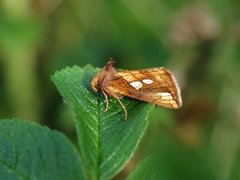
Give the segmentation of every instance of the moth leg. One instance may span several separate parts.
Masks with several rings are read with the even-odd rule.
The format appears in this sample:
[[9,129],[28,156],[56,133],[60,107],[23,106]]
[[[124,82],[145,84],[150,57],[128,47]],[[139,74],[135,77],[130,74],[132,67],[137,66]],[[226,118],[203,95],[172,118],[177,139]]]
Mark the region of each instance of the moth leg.
[[105,113],[108,109],[109,103],[108,101],[108,97],[104,90],[102,88],[102,94],[103,92],[106,102],[106,107],[104,111]]
[[128,116],[126,108],[122,102],[121,102],[119,98],[116,98],[122,107],[125,113],[125,120],[127,120],[127,114]]

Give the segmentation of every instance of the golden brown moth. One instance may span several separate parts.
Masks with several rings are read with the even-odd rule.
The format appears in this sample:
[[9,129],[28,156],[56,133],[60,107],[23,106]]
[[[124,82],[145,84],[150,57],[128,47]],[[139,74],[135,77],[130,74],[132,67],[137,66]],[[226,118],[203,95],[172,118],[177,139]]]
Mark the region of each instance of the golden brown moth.
[[91,86],[95,92],[102,92],[105,97],[106,101],[106,107],[105,111],[109,110],[108,109],[108,96],[110,96],[117,99],[120,104],[125,112],[125,119],[127,119],[127,111],[124,105],[120,100],[125,96],[133,98],[139,100],[156,104],[157,105],[169,108],[177,109],[182,106],[182,101],[180,88],[172,72],[164,67],[144,69],[138,70],[116,70],[116,62],[110,59],[103,69],[92,79]]

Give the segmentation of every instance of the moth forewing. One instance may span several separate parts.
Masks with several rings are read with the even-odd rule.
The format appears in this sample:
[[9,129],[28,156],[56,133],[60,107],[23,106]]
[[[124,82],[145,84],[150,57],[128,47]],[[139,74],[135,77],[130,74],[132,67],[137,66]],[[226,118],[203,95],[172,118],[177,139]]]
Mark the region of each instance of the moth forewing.
[[[137,71],[122,71],[118,72],[119,76],[130,84],[130,86],[125,86],[126,89],[128,89],[127,93],[122,95],[134,98],[140,100],[153,103],[164,107],[177,109],[181,107],[182,105],[181,94],[179,86],[175,78],[172,73],[167,69],[162,67],[160,68],[144,69]],[[119,83],[120,87],[122,83]]]

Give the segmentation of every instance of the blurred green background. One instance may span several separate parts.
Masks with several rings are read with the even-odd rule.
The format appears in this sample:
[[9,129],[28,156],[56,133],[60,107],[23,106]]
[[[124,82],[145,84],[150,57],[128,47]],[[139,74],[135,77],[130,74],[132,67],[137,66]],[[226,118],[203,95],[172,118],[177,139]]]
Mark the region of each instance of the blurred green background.
[[240,0],[212,0],[208,1],[172,0],[108,0],[104,1],[82,0],[0,0],[0,118],[7,118],[16,117],[36,121],[62,131],[70,137],[74,143],[75,134],[73,122],[73,115],[63,103],[50,78],[54,71],[68,66],[77,65],[82,66],[89,64],[100,67],[104,66],[109,57],[115,58],[120,69],[136,69],[165,66],[173,71],[181,86],[183,99],[183,107],[179,110],[171,110],[157,107],[150,115],[150,125],[136,154],[116,179],[121,179],[129,174],[144,157],[154,152],[160,155],[163,173],[170,174],[173,179],[182,179],[179,177],[187,177],[183,179],[240,179],[240,57]]

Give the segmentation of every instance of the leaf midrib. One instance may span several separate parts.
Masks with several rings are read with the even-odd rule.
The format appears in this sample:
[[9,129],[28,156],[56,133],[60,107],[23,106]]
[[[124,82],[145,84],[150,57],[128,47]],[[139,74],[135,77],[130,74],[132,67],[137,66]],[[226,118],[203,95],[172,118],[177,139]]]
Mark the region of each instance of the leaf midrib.
[[100,105],[101,107],[100,98],[101,100],[101,95],[102,94],[98,93],[97,101],[98,105],[97,108],[98,106],[98,110],[97,125],[97,132],[98,130],[97,134],[98,132],[97,145],[97,159],[98,157],[97,162],[97,173],[96,175],[97,179],[100,179],[100,162],[101,164],[100,159],[100,118],[101,110]]

